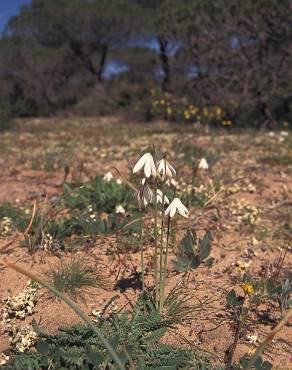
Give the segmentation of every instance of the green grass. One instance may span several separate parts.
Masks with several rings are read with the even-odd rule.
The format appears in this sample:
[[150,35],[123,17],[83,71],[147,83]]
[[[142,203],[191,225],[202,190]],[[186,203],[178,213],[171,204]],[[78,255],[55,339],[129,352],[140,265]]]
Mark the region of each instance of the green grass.
[[70,261],[65,262],[61,260],[57,266],[51,268],[46,274],[47,279],[51,286],[75,300],[84,299],[88,292],[89,288],[95,288],[99,287],[104,288],[107,286],[105,279],[101,277],[95,269],[91,267],[87,259],[72,258]]

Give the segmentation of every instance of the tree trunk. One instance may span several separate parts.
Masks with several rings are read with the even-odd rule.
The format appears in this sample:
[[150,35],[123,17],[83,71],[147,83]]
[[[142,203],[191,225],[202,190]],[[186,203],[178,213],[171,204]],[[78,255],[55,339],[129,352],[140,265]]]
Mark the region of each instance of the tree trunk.
[[72,41],[70,43],[71,48],[78,59],[83,62],[85,69],[91,73],[91,74],[96,76],[97,75],[95,66],[91,60],[91,53],[89,54],[84,53],[84,52],[82,49],[82,45],[79,43]]
[[166,49],[167,47],[167,42],[164,37],[160,37],[158,38],[160,49],[160,60],[161,58],[163,72],[164,74],[162,82],[162,90],[164,91],[168,91],[170,87],[170,69],[169,60]]
[[101,54],[100,64],[98,72],[98,79],[101,83],[103,79],[104,66],[105,67],[108,50],[108,46],[107,45],[103,45],[102,47]]

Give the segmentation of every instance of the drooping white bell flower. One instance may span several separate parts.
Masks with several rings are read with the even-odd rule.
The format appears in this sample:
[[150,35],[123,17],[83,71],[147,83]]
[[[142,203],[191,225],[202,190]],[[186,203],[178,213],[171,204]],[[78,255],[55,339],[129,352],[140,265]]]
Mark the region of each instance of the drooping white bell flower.
[[185,206],[183,204],[179,198],[174,198],[166,210],[165,213],[167,215],[169,214],[171,218],[174,217],[177,212],[182,216],[186,218],[188,218],[189,212]]
[[108,172],[104,175],[103,180],[106,182],[111,182],[109,181],[113,180],[114,176],[113,176],[112,172],[108,171],[110,172]]
[[141,185],[137,192],[137,199],[139,207],[142,208],[142,206],[146,207],[148,204],[152,202],[153,198],[153,192],[147,183],[145,178],[144,177],[141,181]]
[[161,203],[162,205],[163,199],[164,201],[164,204],[169,204],[169,200],[167,196],[164,193],[164,199],[163,198],[163,192],[159,189],[157,189],[156,196],[156,201],[157,203]]
[[156,173],[157,173],[153,157],[151,153],[145,153],[136,163],[133,169],[133,172],[134,174],[141,170],[144,166],[144,173],[146,178],[148,178],[152,175],[154,177],[156,177]]
[[203,170],[207,170],[209,167],[209,166],[205,158],[202,158],[199,163],[198,168]]
[[162,176],[163,177],[171,178],[175,176],[176,175],[176,171],[175,170],[166,159],[161,159],[158,163],[158,174],[159,172]]
[[117,205],[115,211],[117,213],[124,214],[126,212],[123,206],[121,205]]

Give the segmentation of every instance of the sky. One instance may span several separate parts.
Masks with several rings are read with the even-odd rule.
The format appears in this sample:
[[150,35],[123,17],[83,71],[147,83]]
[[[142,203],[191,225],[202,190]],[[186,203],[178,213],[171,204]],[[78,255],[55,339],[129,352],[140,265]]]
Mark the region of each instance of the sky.
[[29,0],[0,0],[0,33],[2,32],[7,22],[11,16],[18,14],[18,13],[20,9],[21,5],[27,4],[31,1]]

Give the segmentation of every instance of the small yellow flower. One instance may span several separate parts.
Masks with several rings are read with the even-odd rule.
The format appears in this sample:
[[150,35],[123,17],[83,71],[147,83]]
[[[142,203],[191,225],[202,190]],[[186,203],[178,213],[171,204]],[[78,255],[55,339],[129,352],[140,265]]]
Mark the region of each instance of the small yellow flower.
[[254,288],[252,284],[248,283],[244,283],[242,286],[242,288],[245,293],[246,294],[250,296],[254,294]]
[[216,107],[216,114],[219,118],[220,117],[222,113],[222,109],[220,107]]
[[203,114],[204,116],[208,116],[208,109],[206,108],[203,109]]
[[167,107],[166,112],[168,116],[171,116],[172,115],[172,111],[171,107]]
[[232,125],[232,121],[230,120],[223,120],[222,123],[223,126],[228,126]]
[[288,128],[289,126],[289,122],[288,121],[284,121],[283,123],[283,127]]

